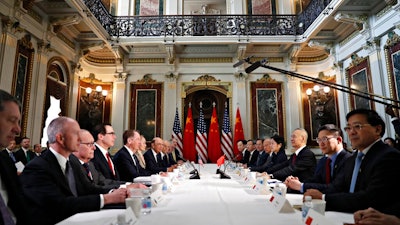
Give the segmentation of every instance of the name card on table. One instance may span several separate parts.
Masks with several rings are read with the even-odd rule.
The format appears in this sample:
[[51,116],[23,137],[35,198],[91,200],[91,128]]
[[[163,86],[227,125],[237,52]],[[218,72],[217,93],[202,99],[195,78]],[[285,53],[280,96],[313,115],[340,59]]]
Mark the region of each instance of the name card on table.
[[308,212],[306,217],[304,221],[305,224],[310,225],[332,225],[336,224],[326,218],[325,216],[311,208]]
[[269,187],[267,185],[259,183],[260,182],[256,182],[251,188],[257,193],[259,194],[266,195],[272,193],[269,191]]
[[162,190],[157,190],[150,194],[152,201],[152,206],[154,207],[158,205],[156,204],[159,204],[164,198],[162,192]]
[[273,192],[273,193],[268,202],[272,204],[273,207],[277,212],[282,213],[290,213],[295,212],[293,208],[289,202],[284,196],[277,194]]

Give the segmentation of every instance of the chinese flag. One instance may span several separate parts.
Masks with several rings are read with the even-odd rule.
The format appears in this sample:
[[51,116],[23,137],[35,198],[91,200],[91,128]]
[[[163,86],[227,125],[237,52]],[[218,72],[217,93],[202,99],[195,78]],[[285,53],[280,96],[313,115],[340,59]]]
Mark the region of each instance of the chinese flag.
[[183,143],[183,153],[185,158],[191,161],[195,161],[196,160],[196,156],[197,154],[195,148],[195,144],[194,139],[195,141],[194,130],[194,126],[192,113],[191,104],[189,104],[189,108],[188,111],[184,130]]
[[218,158],[222,155],[221,144],[220,136],[220,132],[215,105],[215,102],[213,105],[213,110],[209,129],[208,138],[208,156],[209,160],[213,163],[217,162]]
[[233,144],[234,148],[234,154],[236,157],[239,153],[239,151],[237,147],[237,141],[242,140],[244,140],[244,136],[243,127],[241,119],[239,107],[237,109],[235,122],[234,133],[234,140]]

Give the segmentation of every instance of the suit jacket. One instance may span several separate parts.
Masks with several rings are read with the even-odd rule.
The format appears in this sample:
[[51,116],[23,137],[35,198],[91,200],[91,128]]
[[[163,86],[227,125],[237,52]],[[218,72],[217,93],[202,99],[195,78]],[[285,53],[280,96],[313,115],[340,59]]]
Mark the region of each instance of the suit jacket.
[[[324,191],[328,186],[326,183],[326,168],[325,166],[327,158],[325,155],[324,157],[320,159],[317,165],[314,176],[312,178],[304,180],[303,189],[304,193],[307,189],[317,189],[321,191]],[[350,157],[353,155],[349,152],[343,149],[337,156],[334,164],[333,169],[332,175],[330,179],[332,183],[337,176],[337,175],[343,171],[345,161]]]
[[151,149],[150,149],[146,151],[143,156],[144,156],[146,162],[146,166],[148,170],[149,170],[151,174],[155,174],[161,172],[167,172],[167,167],[163,166],[162,160],[158,160],[157,162],[153,154],[153,150]]
[[397,179],[400,172],[400,151],[385,144],[379,139],[369,150],[362,160],[358,175],[354,193],[349,193],[349,189],[351,181],[355,161],[357,154],[353,154],[345,163],[344,172],[339,174],[334,181],[328,188],[325,195],[326,205],[326,210],[329,210],[354,213],[357,210],[364,209],[371,207],[384,211],[390,203],[400,202],[400,195],[396,194],[398,192]]
[[71,192],[65,176],[55,156],[51,151],[47,151],[47,152],[31,161],[24,169],[21,175],[21,181],[27,204],[32,211],[32,216],[30,224],[53,225],[77,213],[81,212],[96,211],[100,209],[100,199],[99,195],[91,195],[75,197]]
[[255,166],[260,166],[266,162],[269,156],[270,155],[265,152],[266,151],[262,151],[260,152],[259,152]]
[[75,155],[71,154],[69,157],[70,163],[72,168],[74,172],[76,183],[76,188],[79,196],[89,195],[92,194],[105,194],[109,192],[112,188],[104,187],[106,186],[95,185],[93,181],[89,178],[85,169],[79,160]]
[[243,156],[240,162],[244,164],[247,164],[249,162],[250,152],[246,149],[242,150],[244,151],[244,155],[242,152],[241,155]]
[[[18,150],[17,150],[14,155],[15,155],[16,160],[17,162],[20,161],[25,165],[28,163],[27,158],[23,149],[22,148]],[[29,155],[31,161],[32,160],[36,157],[36,154],[33,152],[29,150],[28,152],[27,150],[27,155]]]
[[252,154],[249,151],[249,160],[247,164],[248,167],[255,166],[256,164],[258,159],[259,151],[255,150],[254,150]]
[[[177,164],[178,163],[174,160],[173,155],[172,153],[168,153],[168,157],[169,161],[168,161],[170,166],[173,165]],[[179,160],[179,158],[180,157],[176,156],[177,160]]]
[[174,150],[176,158],[176,161],[175,162],[179,160],[181,160],[186,161],[180,153],[178,149],[175,148]]
[[102,153],[100,149],[96,146],[96,148],[94,152],[94,158],[91,160],[95,166],[96,170],[101,173],[104,177],[108,179],[119,180],[119,176],[118,172],[115,167],[115,165],[114,164],[115,176],[114,175],[108,164],[108,162],[107,160]]
[[129,151],[126,147],[123,147],[115,154],[114,159],[115,166],[122,181],[133,182],[133,179],[140,176],[147,176],[151,175],[151,174],[141,167],[138,160],[136,162],[136,166]]
[[316,165],[316,159],[314,153],[306,146],[300,151],[296,157],[295,164],[292,164],[293,156],[294,158],[295,153],[292,154],[289,159],[281,163],[277,164],[266,170],[268,174],[272,174],[274,178],[283,181],[290,175],[298,177],[301,182],[313,176],[315,171]]
[[0,175],[3,186],[4,186],[8,196],[8,206],[16,217],[16,225],[21,225],[30,224],[29,214],[29,210],[26,204],[23,193],[22,188],[17,173],[16,168],[8,154],[0,154]]
[[[11,160],[11,158],[7,150],[5,149],[4,149],[0,151],[0,155],[1,154],[10,158]],[[15,154],[13,151],[14,157],[15,159]],[[16,158],[16,163],[18,161]]]

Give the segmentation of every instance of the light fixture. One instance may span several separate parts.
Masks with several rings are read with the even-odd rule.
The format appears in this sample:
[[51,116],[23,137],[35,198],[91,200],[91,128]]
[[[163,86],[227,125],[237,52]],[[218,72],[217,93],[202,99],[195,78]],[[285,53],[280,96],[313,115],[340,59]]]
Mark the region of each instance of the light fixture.
[[309,101],[313,101],[315,103],[313,104],[321,105],[325,105],[331,96],[330,89],[331,88],[327,86],[321,87],[318,85],[314,85],[313,89],[309,88],[306,91]]
[[332,99],[332,96],[330,87],[326,86],[322,87],[318,85],[314,85],[313,89],[309,88],[306,90],[306,94],[310,103],[310,105],[312,104],[316,111],[318,117],[323,117],[325,113],[325,106],[330,99]]
[[108,94],[108,91],[103,89],[101,85],[97,85],[93,90],[94,85],[96,84],[95,81],[97,81],[94,74],[92,72],[90,75],[89,73],[90,86],[85,88],[86,95],[83,95],[81,96],[84,101],[90,106],[94,108],[98,108],[99,106],[101,109],[101,106],[105,100]]

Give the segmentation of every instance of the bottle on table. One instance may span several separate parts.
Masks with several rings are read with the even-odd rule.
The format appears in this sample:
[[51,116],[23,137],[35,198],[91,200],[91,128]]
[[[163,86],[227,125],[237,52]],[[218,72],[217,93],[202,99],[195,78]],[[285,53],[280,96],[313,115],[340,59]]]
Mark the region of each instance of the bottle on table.
[[143,190],[142,203],[142,214],[150,214],[151,212],[151,207],[152,205],[151,198],[149,190],[145,189]]
[[302,218],[304,222],[308,213],[309,209],[313,207],[312,198],[311,196],[305,196],[305,201],[303,202],[302,209]]

